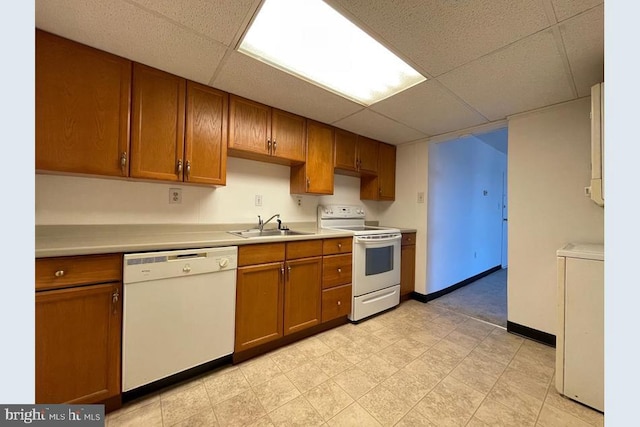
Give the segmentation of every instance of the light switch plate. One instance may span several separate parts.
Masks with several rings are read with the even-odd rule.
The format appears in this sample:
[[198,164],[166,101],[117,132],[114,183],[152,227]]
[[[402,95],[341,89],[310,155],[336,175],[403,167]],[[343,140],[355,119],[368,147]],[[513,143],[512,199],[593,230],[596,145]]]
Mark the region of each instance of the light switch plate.
[[425,193],[423,192],[418,192],[417,195],[417,203],[424,203],[425,201]]

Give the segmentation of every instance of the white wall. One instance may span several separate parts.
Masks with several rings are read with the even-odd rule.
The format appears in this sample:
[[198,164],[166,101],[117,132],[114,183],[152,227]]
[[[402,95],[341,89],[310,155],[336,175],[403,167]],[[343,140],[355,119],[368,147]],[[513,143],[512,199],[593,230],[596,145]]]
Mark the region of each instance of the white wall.
[[[36,175],[35,186],[35,217],[37,225],[63,224],[123,224],[158,223],[257,223],[257,214],[267,218],[276,213],[280,213],[283,223],[316,221],[317,204],[337,203],[362,204],[359,198],[359,178],[336,175],[333,196],[302,196],[302,206],[297,206],[296,196],[290,194],[289,185],[290,167],[230,157],[227,166],[227,186],[216,188],[155,182],[135,182],[122,180],[48,175]],[[169,188],[182,188],[182,204],[169,204]],[[367,220],[377,220],[377,202],[367,202]],[[255,194],[263,195],[262,207],[256,207],[254,201]]]
[[429,214],[427,228],[429,232],[427,243],[428,253],[427,294],[439,291],[501,264],[502,230],[502,211],[503,173],[506,169],[506,155],[475,137],[470,136],[429,146],[429,185],[428,206]]
[[[426,199],[428,195],[427,187],[428,183],[427,169],[428,159],[428,145],[425,141],[397,146],[396,157],[396,198],[394,202],[378,202],[378,217],[381,225],[411,228],[417,229],[416,242],[416,258],[415,291],[422,294],[426,294],[427,248],[427,206]],[[417,192],[425,192],[425,203],[417,203]]]
[[556,334],[556,250],[570,242],[604,243],[604,211],[584,195],[584,187],[590,184],[590,98],[583,98],[575,101],[513,117],[509,121],[508,178],[509,224],[508,320],[532,328],[552,334]]

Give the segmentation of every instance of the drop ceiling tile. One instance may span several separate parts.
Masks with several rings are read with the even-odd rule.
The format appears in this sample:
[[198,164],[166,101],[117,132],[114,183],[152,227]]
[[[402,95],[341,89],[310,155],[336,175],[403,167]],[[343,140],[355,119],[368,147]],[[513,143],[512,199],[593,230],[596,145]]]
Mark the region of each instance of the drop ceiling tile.
[[59,35],[136,61],[202,83],[208,83],[226,50],[223,45],[175,25],[157,16],[121,0],[103,1],[68,0],[37,0],[36,5],[36,27]]
[[484,0],[442,1],[409,0],[400,2],[360,0],[328,0],[329,3],[346,12],[350,18],[358,17],[355,21],[377,34],[391,47],[405,57],[411,60],[430,75],[436,76],[550,26],[542,1]]
[[551,30],[545,30],[507,47],[456,69],[437,79],[455,93],[472,107],[491,120],[502,119],[509,115],[572,99],[572,90]]
[[223,44],[229,46],[238,32],[243,27],[248,14],[253,12],[259,3],[255,0],[230,0],[213,2],[204,0],[129,0],[132,2],[163,15]]
[[589,9],[599,4],[603,4],[603,0],[551,0],[553,5],[554,10],[558,21],[562,21],[571,17],[579,13]]
[[604,81],[604,6],[602,5],[585,13],[565,21],[558,26],[560,30],[571,69],[579,96],[588,96],[592,85]]
[[425,138],[427,135],[415,130],[372,111],[365,109],[351,116],[333,123],[334,126],[365,136],[378,140],[389,143],[394,145]]
[[329,123],[349,115],[363,108],[362,106],[266,64],[240,53],[233,52],[225,62],[220,72],[213,82],[213,86],[222,90],[293,113],[325,123]]
[[486,118],[470,108],[444,88],[436,80],[429,80],[371,106],[370,109],[425,133],[429,136],[438,135],[488,122]]

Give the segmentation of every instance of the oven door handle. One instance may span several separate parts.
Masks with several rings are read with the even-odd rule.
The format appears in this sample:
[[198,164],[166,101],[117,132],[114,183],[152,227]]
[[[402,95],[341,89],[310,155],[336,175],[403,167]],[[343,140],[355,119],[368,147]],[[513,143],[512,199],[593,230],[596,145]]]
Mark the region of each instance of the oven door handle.
[[397,241],[401,240],[401,235],[392,235],[392,237],[378,238],[372,238],[357,236],[355,238],[355,242],[358,244],[368,244],[383,243],[388,242]]

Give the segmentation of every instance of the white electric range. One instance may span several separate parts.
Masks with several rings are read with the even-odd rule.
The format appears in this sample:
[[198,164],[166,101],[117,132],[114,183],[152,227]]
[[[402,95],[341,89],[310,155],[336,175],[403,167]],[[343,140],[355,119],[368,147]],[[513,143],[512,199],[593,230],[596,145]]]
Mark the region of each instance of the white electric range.
[[356,322],[393,307],[399,304],[400,290],[400,252],[401,234],[399,229],[365,225],[365,211],[363,206],[343,205],[318,206],[318,228],[348,231],[353,234],[352,291],[352,307],[349,320]]

